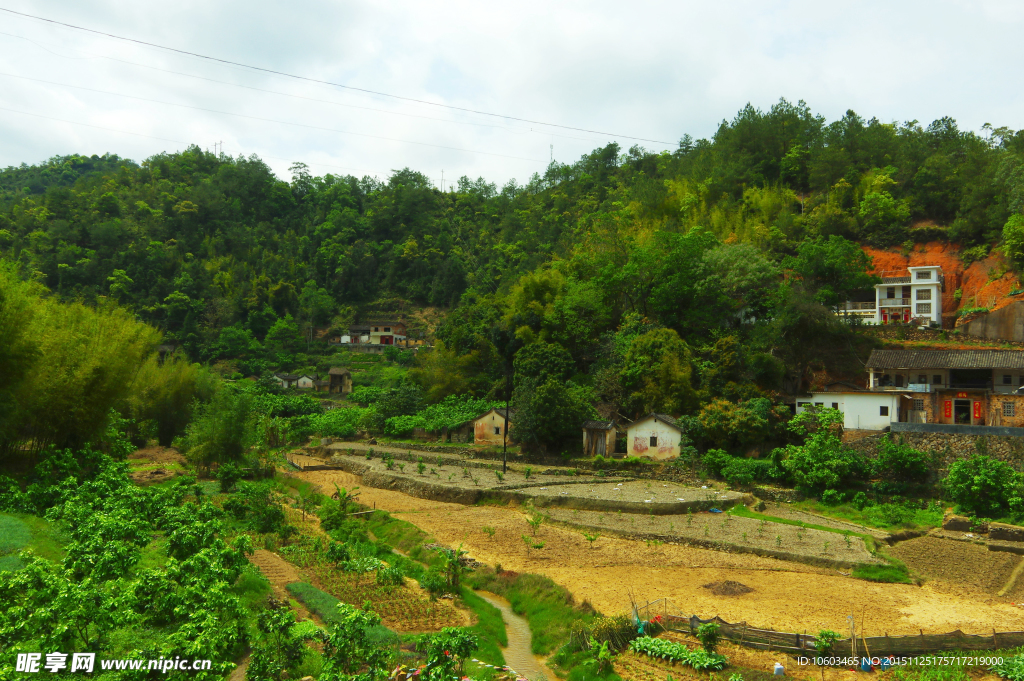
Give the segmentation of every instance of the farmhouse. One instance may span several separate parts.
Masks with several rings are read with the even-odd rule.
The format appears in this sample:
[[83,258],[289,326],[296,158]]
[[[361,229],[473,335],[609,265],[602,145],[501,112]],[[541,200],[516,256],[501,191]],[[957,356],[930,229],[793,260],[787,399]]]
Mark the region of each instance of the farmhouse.
[[515,416],[515,410],[509,410],[507,418],[505,409],[494,408],[474,420],[474,443],[478,445],[501,445],[505,441],[506,433],[510,440]]
[[585,456],[609,455],[613,454],[615,450],[616,430],[614,421],[589,420],[582,423],[583,437],[583,448]]
[[332,367],[328,373],[329,384],[328,389],[330,393],[341,394],[347,394],[352,392],[352,380],[351,373],[347,368],[341,367]]
[[272,378],[283,388],[287,389],[288,388],[296,387],[299,377],[298,375],[279,373],[275,373]]
[[673,417],[664,414],[652,413],[636,421],[627,428],[627,442],[628,456],[643,456],[655,459],[666,459],[678,457],[680,453],[680,445],[683,433],[682,429]]
[[376,345],[394,345],[401,341],[405,341],[407,331],[405,323],[400,321],[377,321],[369,323],[369,343]]
[[867,361],[868,386],[866,390],[813,391],[810,402],[798,402],[798,412],[810,405],[839,408],[845,415],[845,427],[881,430],[895,423],[940,424],[950,425],[1024,427],[1024,350],[874,350]]
[[304,374],[299,376],[296,382],[298,389],[313,389],[315,382],[320,378],[316,375]]
[[939,266],[908,267],[905,271],[883,272],[880,283],[875,286],[874,300],[851,301],[839,309],[845,315],[862,317],[863,322],[877,324],[900,323],[914,323],[918,325],[942,326],[942,295],[944,287],[944,278]]

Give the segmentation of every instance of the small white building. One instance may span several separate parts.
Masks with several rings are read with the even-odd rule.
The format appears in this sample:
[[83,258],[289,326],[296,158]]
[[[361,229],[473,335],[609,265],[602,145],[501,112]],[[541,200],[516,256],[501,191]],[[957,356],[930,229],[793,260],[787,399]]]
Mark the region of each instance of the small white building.
[[859,317],[868,324],[909,323],[927,326],[942,326],[942,297],[944,281],[940,265],[907,267],[906,274],[898,271],[881,273],[881,283],[875,285],[875,301],[849,302],[839,308],[840,314]]
[[312,389],[315,387],[315,383],[319,380],[317,375],[311,375],[305,374],[299,376],[297,380],[297,387],[300,389]]
[[680,452],[680,446],[683,434],[682,429],[673,417],[664,414],[652,413],[636,421],[627,428],[627,456],[642,456],[659,460],[679,457]]
[[798,400],[796,407],[798,414],[810,408],[834,408],[844,413],[844,428],[850,430],[885,430],[894,421],[899,421],[900,399],[903,393],[887,391],[869,391],[850,389],[848,390],[833,390],[818,392],[811,392],[809,400]]

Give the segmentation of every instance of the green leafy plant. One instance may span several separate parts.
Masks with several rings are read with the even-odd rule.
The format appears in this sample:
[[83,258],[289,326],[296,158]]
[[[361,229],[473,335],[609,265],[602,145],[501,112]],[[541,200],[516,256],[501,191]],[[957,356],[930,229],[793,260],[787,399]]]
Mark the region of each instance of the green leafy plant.
[[590,544],[592,550],[595,542],[600,538],[600,534],[596,533],[591,534],[584,531],[583,536]]
[[701,643],[704,650],[709,653],[714,653],[720,639],[720,628],[718,623],[710,622],[699,625],[696,632],[696,636]]
[[489,537],[492,541],[496,533],[496,528],[489,526],[483,526],[482,531]]
[[545,518],[543,514],[539,513],[534,513],[527,521],[531,528],[532,533],[535,537],[539,528],[543,523]]

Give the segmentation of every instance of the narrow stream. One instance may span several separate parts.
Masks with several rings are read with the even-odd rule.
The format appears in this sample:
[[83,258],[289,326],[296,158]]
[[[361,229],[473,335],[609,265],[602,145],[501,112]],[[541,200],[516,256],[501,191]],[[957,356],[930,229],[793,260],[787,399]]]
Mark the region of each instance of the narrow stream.
[[507,665],[519,675],[527,678],[531,681],[558,681],[556,675],[537,657],[532,654],[531,647],[531,634],[527,620],[513,612],[509,602],[496,594],[484,591],[476,591],[475,593],[492,605],[500,610],[505,623],[508,642],[508,647],[502,650]]

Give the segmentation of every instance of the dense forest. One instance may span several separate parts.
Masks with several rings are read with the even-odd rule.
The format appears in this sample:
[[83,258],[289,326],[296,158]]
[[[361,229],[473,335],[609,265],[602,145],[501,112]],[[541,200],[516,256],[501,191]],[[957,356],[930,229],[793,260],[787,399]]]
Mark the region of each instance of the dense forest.
[[[116,307],[161,331],[192,362],[214,364],[225,375],[257,375],[276,369],[325,369],[333,364],[323,331],[343,331],[350,323],[379,314],[406,316],[414,336],[432,335],[434,350],[420,354],[411,373],[417,391],[410,404],[437,403],[456,395],[505,400],[512,387],[523,410],[523,433],[534,432],[535,444],[559,440],[543,423],[527,427],[530,414],[592,415],[593,403],[612,403],[626,416],[652,411],[766,422],[767,407],[778,393],[805,388],[812,368],[856,371],[858,350],[867,342],[829,310],[873,282],[862,248],[944,239],[982,249],[1001,246],[1013,260],[1024,254],[1024,133],[986,126],[981,135],[962,131],[947,117],[927,125],[866,120],[852,112],[830,123],[806,107],[781,101],[766,112],[747,106],[708,139],[683,137],[676,151],[654,154],[635,147],[624,153],[615,143],[568,164],[553,163],[525,184],[512,181],[501,187],[463,177],[455,187],[442,193],[422,173],[400,170],[386,180],[314,175],[296,163],[290,183],[277,177],[257,158],[216,156],[195,147],[136,163],[116,156],[57,158],[0,172],[0,252],[21,279],[46,288],[56,299],[86,306]],[[434,329],[412,313],[438,307]]]

